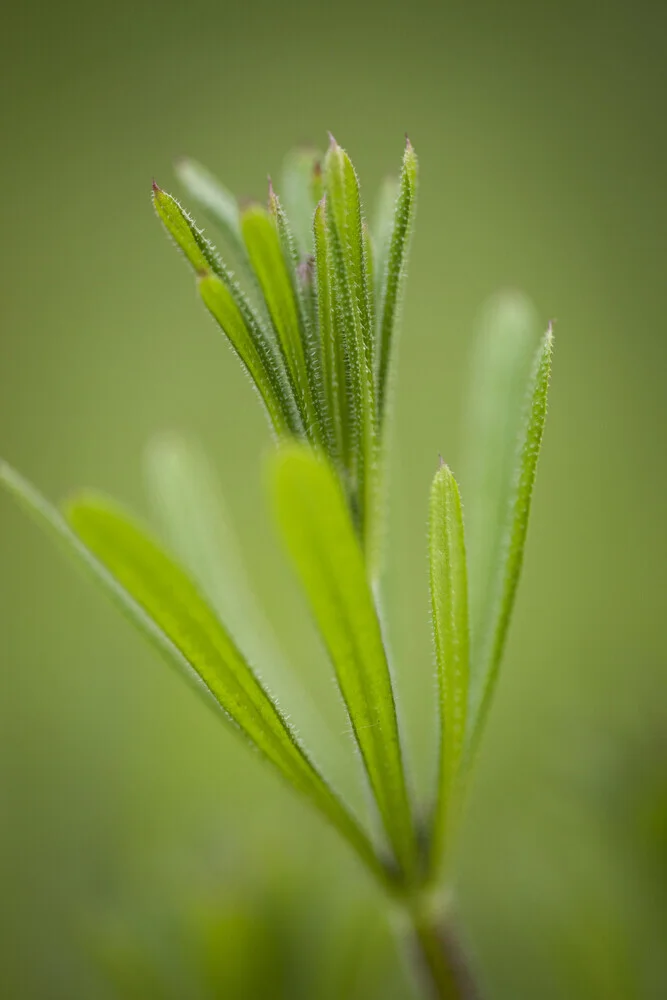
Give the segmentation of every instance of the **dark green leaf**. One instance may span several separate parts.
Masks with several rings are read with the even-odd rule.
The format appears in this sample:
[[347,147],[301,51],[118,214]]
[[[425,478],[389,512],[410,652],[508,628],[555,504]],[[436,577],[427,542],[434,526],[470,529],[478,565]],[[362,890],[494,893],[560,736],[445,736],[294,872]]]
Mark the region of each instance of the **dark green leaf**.
[[299,411],[309,437],[314,441],[318,441],[320,430],[308,376],[306,357],[306,346],[303,341],[299,304],[291,278],[289,265],[284,254],[276,224],[269,212],[260,205],[252,205],[242,213],[241,223],[244,240],[254,270],[259,282],[299,403]]
[[431,864],[436,871],[445,848],[452,821],[452,806],[456,797],[461,762],[465,748],[469,669],[469,631],[466,556],[463,520],[458,486],[449,468],[443,464],[436,474],[431,488],[429,530],[430,578],[431,607],[439,687],[440,752],[438,785],[432,832]]
[[349,455],[349,435],[344,342],[336,334],[331,268],[332,264],[329,239],[325,216],[325,204],[324,199],[318,204],[314,218],[315,273],[316,282],[321,380],[325,397],[324,410],[328,436],[328,450],[333,460],[345,462]]
[[373,522],[376,512],[376,461],[377,432],[375,391],[373,373],[373,337],[370,282],[364,246],[363,221],[358,179],[348,155],[332,138],[325,160],[326,217],[330,235],[332,270],[334,284],[336,335],[344,345],[349,382],[348,405],[348,421],[351,428],[352,458],[352,472],[355,477],[360,535],[365,545],[373,547]]
[[352,525],[339,480],[328,464],[305,446],[285,445],[275,459],[273,483],[278,520],[334,668],[373,794],[386,831],[399,864],[409,878],[415,875],[416,849],[409,798],[405,780],[393,690],[380,625],[367,579],[363,555]]
[[379,259],[376,267],[381,289],[378,310],[378,339],[376,364],[378,392],[378,409],[381,423],[385,415],[391,370],[393,347],[403,284],[405,276],[410,239],[416,208],[418,165],[415,150],[407,139],[393,219],[393,228],[386,253],[379,252]]

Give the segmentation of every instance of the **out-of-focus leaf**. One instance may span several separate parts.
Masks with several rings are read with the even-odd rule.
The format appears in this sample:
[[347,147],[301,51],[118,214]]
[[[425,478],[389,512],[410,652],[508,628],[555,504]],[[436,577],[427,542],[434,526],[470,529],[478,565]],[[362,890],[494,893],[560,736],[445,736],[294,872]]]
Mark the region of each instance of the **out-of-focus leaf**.
[[279,436],[288,431],[298,435],[303,427],[297,407],[297,399],[289,378],[289,374],[254,310],[211,244],[206,240],[194,221],[174,198],[154,184],[153,189],[153,200],[158,216],[197,274],[200,294],[205,304],[222,329],[257,389],[265,405],[274,430]]
[[376,264],[376,272],[381,291],[379,296],[376,370],[379,418],[382,424],[386,409],[390,378],[393,349],[402,289],[404,283],[410,239],[416,208],[418,164],[414,149],[408,138],[406,145],[393,218],[393,225],[387,249],[384,253],[379,247],[379,258]]
[[383,182],[379,194],[372,219],[371,234],[374,262],[374,292],[377,310],[381,304],[392,232],[394,225],[394,217],[399,188],[398,177],[386,177]]
[[269,212],[260,205],[252,205],[242,213],[241,224],[244,239],[252,265],[257,276],[297,397],[302,421],[311,440],[317,441],[319,437],[319,427],[309,380],[306,359],[306,346],[303,341],[298,302],[291,278],[289,263],[285,256],[276,224]]
[[463,519],[458,486],[449,468],[443,464],[434,477],[430,498],[429,541],[431,606],[439,691],[440,751],[438,783],[432,833],[431,865],[436,871],[445,850],[452,817],[452,805],[455,799],[460,767],[465,747],[469,668],[469,630],[466,557]]
[[333,138],[325,159],[324,172],[326,196],[326,219],[330,234],[332,269],[336,302],[334,317],[337,326],[336,335],[344,346],[349,376],[348,410],[351,435],[353,466],[351,470],[356,480],[359,532],[364,544],[372,544],[372,520],[375,515],[376,499],[376,483],[375,479],[377,431],[373,360],[374,340],[370,300],[372,294],[364,249],[363,220],[358,179],[348,155]]
[[272,425],[277,435],[281,436],[289,432],[298,434],[302,426],[299,414],[296,412],[290,387],[286,385],[268,345],[262,340],[252,336],[248,324],[227,285],[214,274],[207,274],[199,278],[198,285],[202,300],[225,334],[264,402]]
[[231,249],[242,258],[246,257],[244,245],[241,236],[239,208],[235,197],[221,182],[202,165],[189,157],[178,160],[175,166],[176,175],[191,198],[202,209],[206,216],[217,228]]
[[191,579],[120,509],[99,498],[90,495],[69,502],[65,518],[22,477],[4,462],[0,462],[0,480],[25,508],[80,560],[129,618],[180,673],[275,766],[284,778],[325,816],[381,880],[387,877],[366,834],[314,767],[293,732]]
[[[283,656],[278,640],[258,603],[228,511],[214,471],[203,449],[192,439],[174,433],[162,435],[151,442],[146,454],[145,469],[149,498],[168,545],[200,587],[222,621],[230,623],[230,632],[251,663],[261,664],[263,679],[280,704],[289,706],[292,716],[299,720],[303,741],[336,787],[349,785],[349,767],[344,746]],[[362,790],[351,786],[347,790],[350,803],[363,809]]]
[[394,696],[380,625],[367,579],[363,556],[338,478],[328,464],[305,446],[287,445],[280,449],[273,468],[274,499],[279,524],[331,659],[378,809],[398,862],[408,878],[415,874],[416,850],[410,803],[405,779]]
[[300,255],[308,255],[312,253],[313,245],[313,217],[315,208],[322,196],[321,154],[316,150],[296,148],[289,153],[284,161],[281,185],[282,198],[288,216],[291,221]]
[[[532,373],[525,379],[523,397],[525,401],[517,424],[510,425],[515,432],[504,442],[498,441],[507,468],[499,470],[498,485],[502,485],[494,520],[487,535],[494,544],[495,561],[489,568],[491,578],[487,601],[477,620],[479,636],[475,635],[475,621],[473,617],[473,647],[469,735],[473,752],[478,743],[492,696],[503,652],[521,570],[534,483],[546,415],[553,340],[550,326],[543,337],[533,361]],[[492,410],[500,421],[502,397],[494,395],[496,409]],[[516,377],[517,371],[523,369],[523,357],[517,358],[512,374]],[[507,386],[518,393],[518,386],[506,371]],[[494,436],[490,428],[485,442],[488,447]],[[511,395],[505,402],[509,406],[515,401]],[[489,462],[496,458],[486,450]]]

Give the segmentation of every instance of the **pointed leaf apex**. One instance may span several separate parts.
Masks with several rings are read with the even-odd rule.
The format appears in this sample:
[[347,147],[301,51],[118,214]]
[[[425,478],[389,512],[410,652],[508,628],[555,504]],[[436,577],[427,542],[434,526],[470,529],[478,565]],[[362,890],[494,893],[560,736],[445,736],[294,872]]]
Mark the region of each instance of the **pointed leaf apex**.
[[152,190],[153,194],[163,193],[162,192],[162,190],[158,185],[154,178],[152,180]]
[[440,453],[438,457],[439,459],[439,468],[441,469],[445,466],[445,462],[443,457]]
[[406,131],[405,135],[406,145],[406,150],[410,150],[414,148],[413,147],[408,134]]
[[339,148],[339,145],[337,141],[331,132],[329,130],[328,134],[330,142],[330,148]]

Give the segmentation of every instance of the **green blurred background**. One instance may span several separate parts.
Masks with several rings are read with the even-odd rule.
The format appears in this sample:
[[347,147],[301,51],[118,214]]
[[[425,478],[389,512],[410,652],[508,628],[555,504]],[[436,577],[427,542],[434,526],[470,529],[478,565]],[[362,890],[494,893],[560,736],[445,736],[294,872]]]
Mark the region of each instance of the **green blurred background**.
[[[421,158],[420,210],[403,325],[394,439],[388,581],[390,632],[416,782],[427,783],[433,672],[428,628],[425,535],[427,490],[439,451],[457,468],[463,437],[460,424],[475,317],[487,296],[507,286],[529,291],[545,320],[556,317],[557,348],[552,400],[516,620],[471,804],[460,861],[460,900],[466,934],[493,999],[667,997],[667,666],[665,655],[665,274],[667,239],[667,13],[659,2],[340,2],[334,5],[117,0],[114,4],[28,0],[3,7],[0,47],[3,227],[0,311],[0,452],[55,498],[82,483],[105,489],[145,512],[142,460],[147,440],[167,428],[198,435],[213,458],[260,597],[295,673],[324,709],[350,757],[345,782],[354,785],[356,765],[321,650],[273,533],[263,496],[261,459],[270,444],[259,408],[232,356],[196,301],[190,276],[160,230],[148,200],[151,176],[176,192],[171,162],[185,151],[202,160],[241,196],[264,197],[266,172],[278,175],[283,152],[298,142],[322,143],[329,128],[354,158],[369,203],[385,172],[398,169],[406,129]],[[342,844],[234,740],[6,498],[0,497],[0,994],[3,998],[210,997],[409,998],[414,994],[371,885]]]

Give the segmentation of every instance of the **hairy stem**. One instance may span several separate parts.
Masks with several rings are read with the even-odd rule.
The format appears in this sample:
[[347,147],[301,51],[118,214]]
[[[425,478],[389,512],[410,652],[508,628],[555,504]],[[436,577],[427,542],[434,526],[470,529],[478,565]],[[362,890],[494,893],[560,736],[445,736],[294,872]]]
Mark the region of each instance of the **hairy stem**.
[[412,959],[429,1000],[482,1000],[472,975],[467,957],[464,953],[452,923],[451,916],[418,900],[415,905],[406,904],[406,915],[408,919],[408,937]]

